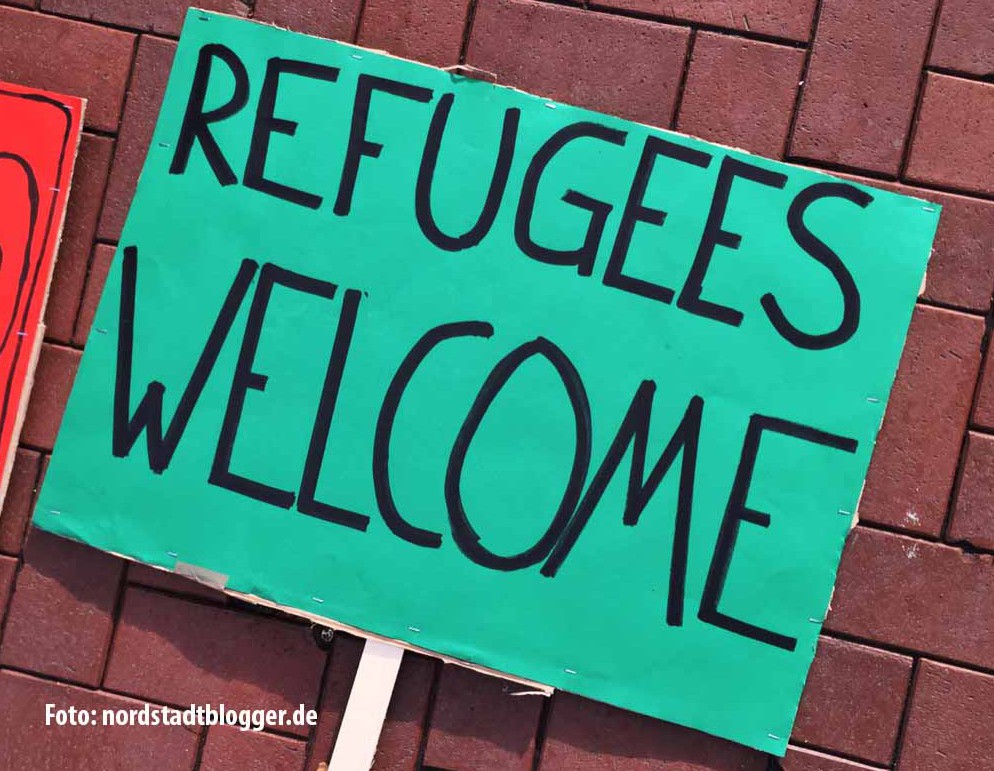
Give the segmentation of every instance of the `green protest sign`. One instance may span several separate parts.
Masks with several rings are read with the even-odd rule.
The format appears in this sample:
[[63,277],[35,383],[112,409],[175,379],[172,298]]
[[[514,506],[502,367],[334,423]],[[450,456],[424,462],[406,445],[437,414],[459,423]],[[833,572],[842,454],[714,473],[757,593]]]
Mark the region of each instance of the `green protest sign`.
[[35,518],[41,528],[169,569],[178,561],[226,575],[229,588],[443,654],[783,754],[939,220],[936,206],[365,50],[203,12],[190,12],[180,43],[155,134],[73,392]]

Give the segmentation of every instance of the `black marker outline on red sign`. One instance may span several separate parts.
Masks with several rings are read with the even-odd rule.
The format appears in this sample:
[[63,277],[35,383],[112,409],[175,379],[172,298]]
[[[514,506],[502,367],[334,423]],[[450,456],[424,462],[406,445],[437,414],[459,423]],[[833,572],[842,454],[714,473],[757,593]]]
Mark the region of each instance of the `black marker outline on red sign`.
[[[36,199],[32,203],[32,215],[25,250],[25,256],[10,322],[0,341],[0,354],[5,350],[14,324],[14,319],[22,302],[31,259],[31,251],[37,224],[37,179],[33,169],[23,157],[12,153],[0,153],[0,159],[17,160],[29,179],[29,190],[33,187]],[[70,108],[65,104],[42,94],[28,94],[0,89],[0,96],[18,98],[50,105],[58,109],[66,121],[56,174],[56,185],[61,183],[73,121]],[[19,332],[25,332],[24,326],[36,291],[41,267],[47,253],[56,206],[59,196],[57,191],[52,197],[46,221],[40,256],[36,262],[19,323]],[[10,399],[21,356],[25,335],[19,334],[10,370],[3,388],[2,406],[0,410],[0,436],[4,434],[10,406]]]

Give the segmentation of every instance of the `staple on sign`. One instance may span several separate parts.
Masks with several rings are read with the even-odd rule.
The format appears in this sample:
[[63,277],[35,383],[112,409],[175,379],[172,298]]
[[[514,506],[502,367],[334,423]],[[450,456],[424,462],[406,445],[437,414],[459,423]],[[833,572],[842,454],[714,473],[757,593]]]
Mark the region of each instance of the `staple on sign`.
[[417,627],[412,626],[408,626],[408,630],[415,633],[420,633],[421,629]]
[[61,511],[53,509],[51,509],[47,512],[52,515],[60,515]]
[[188,563],[182,562],[177,560],[175,564],[175,572],[178,574],[210,587],[223,591],[229,579],[227,575]]
[[565,671],[565,673],[572,675],[574,675],[578,673],[576,671],[572,669],[567,668],[563,670]]
[[322,604],[324,603],[324,599],[314,596],[311,597],[312,601],[313,601],[317,603]]
[[872,403],[879,403],[880,399],[876,397],[867,397],[867,402]]
[[167,556],[169,556],[175,559],[178,558],[178,553],[171,551],[167,551]]

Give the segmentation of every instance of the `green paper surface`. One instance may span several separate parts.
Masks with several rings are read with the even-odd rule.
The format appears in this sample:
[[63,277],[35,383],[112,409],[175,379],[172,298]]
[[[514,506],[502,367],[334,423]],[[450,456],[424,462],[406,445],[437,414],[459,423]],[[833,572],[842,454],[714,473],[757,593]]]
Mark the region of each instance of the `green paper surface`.
[[[200,11],[189,12],[153,140],[93,327],[34,517],[40,527],[159,567],[188,563],[229,576],[227,587],[450,656],[718,735],[783,755],[923,276],[939,215],[934,205],[362,49]],[[169,425],[240,268],[245,288],[169,463],[153,472],[144,431],[128,446],[126,420],[119,420],[119,452],[114,452],[115,381],[131,384],[125,419],[135,414],[150,382],[163,383],[162,414]],[[198,139],[177,169],[183,121],[204,45],[227,47],[244,68],[244,105],[208,126],[234,179],[221,184]],[[439,231],[461,236],[477,222],[493,175],[506,110],[520,110],[511,165],[495,219],[478,243],[454,251],[438,247],[418,225],[415,190],[430,125],[443,95],[453,95],[429,198]],[[440,341],[413,371],[398,401],[388,445],[389,496],[409,528],[437,534],[441,545],[417,545],[390,528],[374,480],[374,443],[390,385],[415,343],[436,326],[475,321],[474,334]],[[538,181],[529,232],[545,249],[576,250],[586,239],[594,210],[608,212],[590,270],[530,257],[514,230],[531,160],[557,131],[576,123],[595,124],[620,140],[579,137],[552,154]],[[831,334],[845,314],[840,280],[787,220],[790,207],[823,182],[871,198],[864,206],[834,194],[811,202],[800,217],[805,230],[834,254],[859,293],[858,324],[849,338],[820,349],[800,346],[779,332],[761,298],[772,295],[791,327],[810,335]],[[643,206],[667,213],[632,223],[619,288],[604,280],[648,136],[706,155],[706,167],[660,154],[644,183]],[[370,76],[431,91],[427,103],[374,89],[349,212],[336,214],[358,89]],[[782,188],[738,176],[717,219],[720,232],[696,304],[689,283],[725,157],[784,176]],[[560,507],[562,524],[575,517],[577,497],[599,484],[602,494],[553,577],[541,573],[563,532],[541,538]],[[624,523],[633,448],[624,449],[614,473],[597,474],[624,423],[645,452],[644,478],[635,480]],[[496,364],[517,349],[519,362],[472,432],[462,426]],[[221,109],[237,93],[238,68],[214,57],[203,101],[204,111]],[[272,122],[260,102],[268,67],[281,59],[338,69],[335,81],[284,70],[277,78]],[[793,641],[788,647],[754,637],[706,611],[709,570],[720,614]],[[682,471],[685,514],[689,511],[685,583],[673,557]],[[339,383],[328,362],[350,303],[356,317]],[[266,153],[261,183],[245,184],[254,129]],[[326,439],[313,431],[326,378],[339,386],[324,402],[333,409]],[[135,285],[133,326],[121,327],[128,249]],[[230,453],[217,452],[232,395],[242,403],[240,420],[229,419]],[[301,491],[311,444],[321,465],[312,496]],[[751,417],[759,439],[750,480],[742,459]],[[243,345],[253,302],[262,315],[256,351]],[[709,317],[701,301],[742,313],[738,325]],[[682,421],[665,475],[648,477]],[[280,198],[271,182],[308,193],[307,205]],[[474,534],[453,535],[457,496]],[[365,531],[312,514],[314,510],[366,521]],[[130,380],[118,360],[128,338],[134,339]],[[289,270],[326,295],[286,286]],[[263,275],[276,278],[267,306],[259,290]],[[722,567],[720,529],[726,513],[727,564]],[[733,483],[739,469],[745,497],[734,506]],[[697,457],[684,468],[690,434]],[[589,408],[589,464],[583,450]],[[502,558],[525,553],[520,567]],[[465,462],[449,463],[459,445]]]

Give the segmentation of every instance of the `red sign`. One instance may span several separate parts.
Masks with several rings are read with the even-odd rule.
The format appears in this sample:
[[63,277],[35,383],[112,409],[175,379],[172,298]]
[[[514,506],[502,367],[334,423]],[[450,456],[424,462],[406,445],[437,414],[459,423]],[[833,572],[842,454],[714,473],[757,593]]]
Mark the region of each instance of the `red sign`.
[[4,496],[33,373],[44,334],[43,316],[62,227],[82,123],[84,100],[0,82],[0,460],[2,471],[0,502]]

